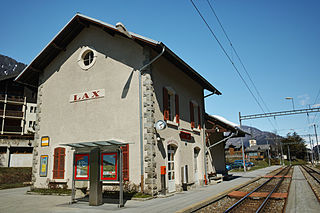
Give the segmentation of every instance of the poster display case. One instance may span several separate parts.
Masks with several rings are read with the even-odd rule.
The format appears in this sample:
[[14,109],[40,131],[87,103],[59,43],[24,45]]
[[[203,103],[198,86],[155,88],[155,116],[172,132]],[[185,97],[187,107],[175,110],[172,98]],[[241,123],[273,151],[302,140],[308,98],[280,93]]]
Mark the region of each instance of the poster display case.
[[75,154],[75,173],[74,171],[75,176],[75,180],[89,180],[89,154]]
[[50,139],[49,136],[43,136],[41,139],[41,147],[45,147],[49,146]]
[[100,168],[101,176],[101,180],[113,181],[117,181],[118,179],[118,153],[114,152],[112,153],[102,153],[101,156],[101,164]]
[[40,158],[40,171],[39,173],[40,177],[47,177],[47,171],[48,159],[48,155],[41,155]]

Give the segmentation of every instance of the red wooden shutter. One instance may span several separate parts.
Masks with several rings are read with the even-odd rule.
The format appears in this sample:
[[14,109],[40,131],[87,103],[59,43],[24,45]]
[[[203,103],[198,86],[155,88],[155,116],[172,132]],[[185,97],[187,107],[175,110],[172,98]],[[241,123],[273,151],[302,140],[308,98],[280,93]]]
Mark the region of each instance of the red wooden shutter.
[[190,116],[191,128],[195,128],[194,117],[194,109],[193,104],[190,100]]
[[64,179],[64,175],[65,155],[65,148],[57,147],[59,148],[55,148],[54,153],[54,160],[53,175],[53,179]]
[[180,120],[179,111],[179,97],[176,93],[175,98],[175,109],[176,119],[176,123],[180,124],[179,123],[179,118]]
[[169,115],[168,100],[168,91],[164,86],[163,91],[163,108],[164,118],[165,122],[167,120],[169,120]]
[[124,147],[120,147],[122,148],[123,156],[123,180],[125,181],[129,181],[129,144],[128,144]]
[[200,110],[200,106],[198,106],[198,126],[200,130],[201,128],[201,123]]

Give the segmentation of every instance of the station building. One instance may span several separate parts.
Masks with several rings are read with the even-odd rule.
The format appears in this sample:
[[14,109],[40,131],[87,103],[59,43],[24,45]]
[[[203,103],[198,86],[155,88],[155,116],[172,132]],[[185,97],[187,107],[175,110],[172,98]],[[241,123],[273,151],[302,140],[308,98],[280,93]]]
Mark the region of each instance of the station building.
[[165,189],[169,192],[180,191],[182,185],[193,186],[204,184],[208,174],[206,150],[204,95],[205,90],[217,95],[221,94],[217,89],[162,43],[128,31],[119,23],[116,27],[103,22],[77,13],[15,80],[38,88],[36,131],[34,143],[33,168],[32,180],[34,188],[47,188],[51,183],[64,184],[71,189],[73,176],[78,180],[88,180],[90,155],[85,151],[92,147],[100,147],[101,181],[115,181],[119,170],[118,154],[104,152],[104,145],[122,144],[123,158],[123,179],[138,186],[143,191],[154,194],[162,189],[161,174],[165,175]]

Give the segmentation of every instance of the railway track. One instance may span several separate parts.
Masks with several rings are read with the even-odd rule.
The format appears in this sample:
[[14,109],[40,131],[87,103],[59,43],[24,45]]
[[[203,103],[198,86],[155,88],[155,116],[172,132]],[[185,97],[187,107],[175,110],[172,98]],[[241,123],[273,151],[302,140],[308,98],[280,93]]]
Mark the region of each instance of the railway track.
[[317,198],[320,203],[320,172],[317,170],[309,166],[303,166],[305,165],[301,166],[302,170],[302,171],[310,186]]
[[[284,169],[280,171],[274,176],[272,176],[266,181],[243,197],[238,201],[226,210],[225,213],[234,212],[246,212],[244,213],[251,212],[262,212],[262,211],[267,204],[271,196],[279,187],[288,173],[290,171],[291,167],[285,167]],[[265,198],[259,199],[259,197],[257,193],[260,193],[259,195],[263,195],[261,193],[267,193],[267,196]],[[282,176],[281,177],[280,179],[275,178],[278,176]],[[254,193],[256,193],[256,196],[254,196]]]
[[288,176],[289,171],[292,171],[291,167],[286,167],[271,174],[263,177],[237,190],[230,193],[226,196],[214,202],[206,204],[205,206],[200,207],[192,212],[227,212],[243,212],[247,213],[252,212],[279,212],[283,211],[288,193],[290,182],[291,184],[291,176]]
[[320,184],[320,172],[311,167],[303,165],[304,166],[300,166],[312,177],[313,177],[313,178],[316,182]]

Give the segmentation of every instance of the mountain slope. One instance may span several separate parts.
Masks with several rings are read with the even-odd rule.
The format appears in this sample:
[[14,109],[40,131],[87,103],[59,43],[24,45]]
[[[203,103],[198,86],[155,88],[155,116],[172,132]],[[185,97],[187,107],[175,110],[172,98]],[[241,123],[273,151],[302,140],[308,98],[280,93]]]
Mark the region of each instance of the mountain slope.
[[19,74],[26,66],[25,64],[18,62],[15,60],[7,56],[1,55],[0,53],[0,77],[1,79],[6,77],[6,76],[10,77],[11,76],[13,77]]
[[[276,137],[276,134],[269,132],[262,131],[256,128],[248,126],[242,126],[241,128],[245,131],[251,134],[253,136],[248,135],[247,136],[242,138],[245,147],[248,147],[249,145],[249,140],[253,139],[257,141],[257,145],[267,144],[268,143],[272,145],[276,144],[275,143],[273,138],[275,138]],[[236,145],[241,145],[241,138],[232,138],[227,141],[226,146],[227,147],[232,144],[233,145],[238,146]],[[277,136],[279,138],[282,136]]]

